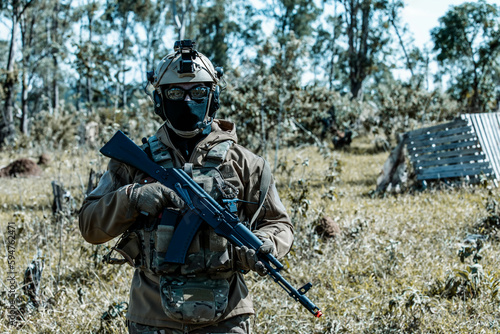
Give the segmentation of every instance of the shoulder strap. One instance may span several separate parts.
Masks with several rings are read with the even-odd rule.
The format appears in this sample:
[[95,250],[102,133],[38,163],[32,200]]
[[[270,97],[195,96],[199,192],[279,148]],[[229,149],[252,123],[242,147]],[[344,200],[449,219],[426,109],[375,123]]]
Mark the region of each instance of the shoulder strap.
[[226,141],[221,142],[214,146],[207,154],[205,158],[205,162],[203,164],[204,167],[216,167],[223,163],[228,152],[234,141],[230,140],[226,140]]
[[272,174],[269,165],[265,159],[263,169],[261,176],[260,187],[260,193],[258,207],[253,216],[250,222],[249,226],[253,229],[254,227],[253,225],[255,222],[262,209],[265,199],[269,190],[272,178]]
[[173,162],[172,157],[168,149],[157,137],[153,135],[148,139],[148,143],[150,148],[152,157],[155,162],[165,168],[173,168]]

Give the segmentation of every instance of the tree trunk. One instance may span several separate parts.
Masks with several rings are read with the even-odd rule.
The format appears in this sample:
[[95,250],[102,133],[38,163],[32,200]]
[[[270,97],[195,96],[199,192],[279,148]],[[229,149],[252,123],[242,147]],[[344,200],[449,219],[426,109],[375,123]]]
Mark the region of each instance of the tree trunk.
[[265,95],[262,91],[262,87],[260,85],[259,87],[259,92],[261,96],[260,117],[261,115],[261,136],[262,154],[265,159],[267,159],[267,147],[266,130],[265,126],[266,122],[265,109]]
[[[59,86],[58,69],[59,71],[58,64],[58,51],[52,52],[53,61],[53,65],[52,90],[52,105],[54,114],[57,115],[59,110]],[[53,43],[58,43],[58,33],[59,35],[58,26],[59,4],[58,0],[54,9],[53,23],[52,26],[52,35],[51,33]]]
[[[336,47],[336,37],[337,24],[336,20],[333,24],[333,28],[332,35],[330,50],[331,49],[330,65],[329,78],[329,90],[332,91],[334,90],[333,84],[335,72],[335,66],[334,61],[336,54],[337,56]],[[337,15],[337,2],[334,2],[334,16],[336,19]]]
[[76,111],[80,111],[80,104],[81,90],[81,80],[77,80],[75,89],[76,91],[75,107]]
[[87,64],[88,62],[88,70],[86,78],[87,101],[88,109],[92,114],[93,110],[93,98],[92,81],[93,61],[92,63],[93,57],[93,11],[88,10],[88,25],[89,33],[88,54],[89,58]]
[[356,14],[358,9],[358,5],[357,1],[350,0],[348,5],[345,1],[344,6],[346,11],[347,31],[348,39],[349,75],[350,87],[353,98],[357,97],[357,93],[354,88],[356,80],[356,71],[357,67],[356,54],[356,49],[355,45],[356,39],[355,33],[357,26],[357,18]]
[[[117,110],[119,105],[120,87],[119,78],[120,77],[116,76],[116,80],[117,80],[115,88],[115,94],[114,109]],[[114,115],[116,115],[115,113]]]
[[352,97],[354,99],[361,100],[363,96],[362,91],[363,82],[360,80],[359,80],[356,79],[351,81],[351,87],[350,85]]
[[53,61],[54,71],[52,81],[52,92],[53,90],[52,99],[52,104],[54,115],[57,115],[59,111],[59,87],[57,75],[58,64],[57,55],[53,55]]
[[28,87],[27,68],[23,68],[22,81],[22,115],[21,119],[20,130],[23,134],[28,135],[29,135],[29,120],[28,99]]
[[177,5],[178,1],[174,0],[172,0],[172,4],[171,5],[174,24],[177,30],[177,39],[182,41],[185,37],[185,25],[186,27],[185,21],[186,15],[191,8],[192,2],[191,0],[188,0],[186,4],[185,1],[181,1],[181,9],[179,14],[177,10]]
[[125,88],[126,72],[125,56],[126,54],[126,40],[127,36],[126,32],[128,25],[128,11],[124,16],[123,18],[121,30],[121,58],[120,71],[122,75],[120,86],[122,96],[121,101],[122,99],[122,106],[124,109],[127,103],[127,93]]
[[413,67],[408,53],[406,49],[405,44],[399,31],[399,29],[395,21],[396,14],[392,13],[390,18],[390,22],[393,27],[398,38],[399,43],[401,47],[405,57],[407,67],[411,74],[411,79],[413,79],[414,75]]
[[14,91],[17,80],[17,76],[14,70],[14,60],[17,49],[18,21],[18,6],[17,1],[13,1],[13,7],[12,24],[11,37],[9,51],[7,65],[7,79],[4,86],[6,93],[6,97],[4,107],[3,121],[0,125],[0,147],[6,139],[10,139],[15,133],[13,112],[14,106]]
[[469,112],[474,113],[478,113],[482,111],[482,107],[479,94],[479,81],[477,73],[477,69],[475,68],[474,70],[473,83],[472,87],[473,91],[472,97],[471,97],[469,105]]
[[[363,83],[367,75],[367,67],[369,66],[368,55],[368,48],[369,26],[371,10],[371,0],[363,0],[361,3],[357,0],[350,0],[348,5],[345,1],[344,6],[348,15],[347,25],[349,45],[348,51],[349,59],[349,76],[351,93],[353,99],[361,99]],[[361,27],[358,27],[358,11],[361,11]]]

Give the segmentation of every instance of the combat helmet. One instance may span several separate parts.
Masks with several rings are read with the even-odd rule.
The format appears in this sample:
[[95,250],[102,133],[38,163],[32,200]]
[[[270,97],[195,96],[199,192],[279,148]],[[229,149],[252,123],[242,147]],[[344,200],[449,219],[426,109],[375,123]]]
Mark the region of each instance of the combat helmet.
[[[195,42],[188,40],[175,41],[174,48],[174,53],[169,54],[161,60],[154,72],[148,72],[148,86],[155,104],[155,113],[163,119],[166,125],[178,135],[185,138],[190,138],[209,129],[216,112],[219,108],[220,82],[224,72],[221,67],[215,68],[210,60],[204,55],[195,49]],[[179,101],[171,101],[168,89],[177,84],[184,84],[186,83],[199,83],[206,87],[206,96],[191,102],[191,107],[186,107],[185,102]],[[195,108],[196,117],[190,122],[188,117],[182,112],[190,108]],[[177,95],[184,97],[186,92],[177,88]]]

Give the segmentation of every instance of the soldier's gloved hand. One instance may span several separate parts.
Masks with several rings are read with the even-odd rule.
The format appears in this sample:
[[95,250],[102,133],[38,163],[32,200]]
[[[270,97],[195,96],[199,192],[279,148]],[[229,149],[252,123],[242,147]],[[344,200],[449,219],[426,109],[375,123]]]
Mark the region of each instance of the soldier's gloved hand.
[[171,207],[182,208],[185,203],[175,192],[175,191],[159,183],[152,183],[140,184],[136,183],[126,190],[129,197],[131,205],[138,211],[153,216],[158,216],[165,207]]
[[[256,251],[245,246],[240,247],[235,247],[235,251],[238,258],[237,266],[243,270],[252,270],[257,272],[260,276],[264,276],[267,272],[267,269],[262,262],[258,259]],[[262,238],[261,240],[263,243],[257,251],[261,254],[265,254],[274,253],[275,245],[270,239],[266,238]]]

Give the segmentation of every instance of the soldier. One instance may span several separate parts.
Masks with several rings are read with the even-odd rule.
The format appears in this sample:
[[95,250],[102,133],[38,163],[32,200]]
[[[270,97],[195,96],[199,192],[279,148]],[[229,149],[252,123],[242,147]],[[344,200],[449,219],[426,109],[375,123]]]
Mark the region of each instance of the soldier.
[[[254,312],[250,295],[242,275],[252,269],[262,276],[267,270],[258,259],[255,252],[244,247],[234,247],[206,224],[202,224],[190,245],[184,265],[165,262],[165,255],[170,241],[183,212],[184,202],[173,190],[147,177],[141,172],[132,167],[111,159],[107,171],[102,177],[96,189],[86,198],[80,211],[79,224],[82,235],[90,243],[99,244],[121,236],[114,249],[136,268],[131,285],[127,324],[130,333],[250,333],[250,317]],[[214,118],[219,104],[223,70],[215,67],[205,56],[195,50],[194,43],[189,40],[175,42],[174,52],[163,59],[149,79],[155,104],[155,113],[165,121],[155,135],[143,141],[143,150],[157,163],[166,168],[182,168],[218,202],[232,199],[237,205],[235,214],[245,223],[263,243],[259,252],[272,254],[279,259],[289,252],[293,239],[293,229],[285,209],[279,198],[269,167],[265,160],[237,144],[235,125],[228,121]]]

